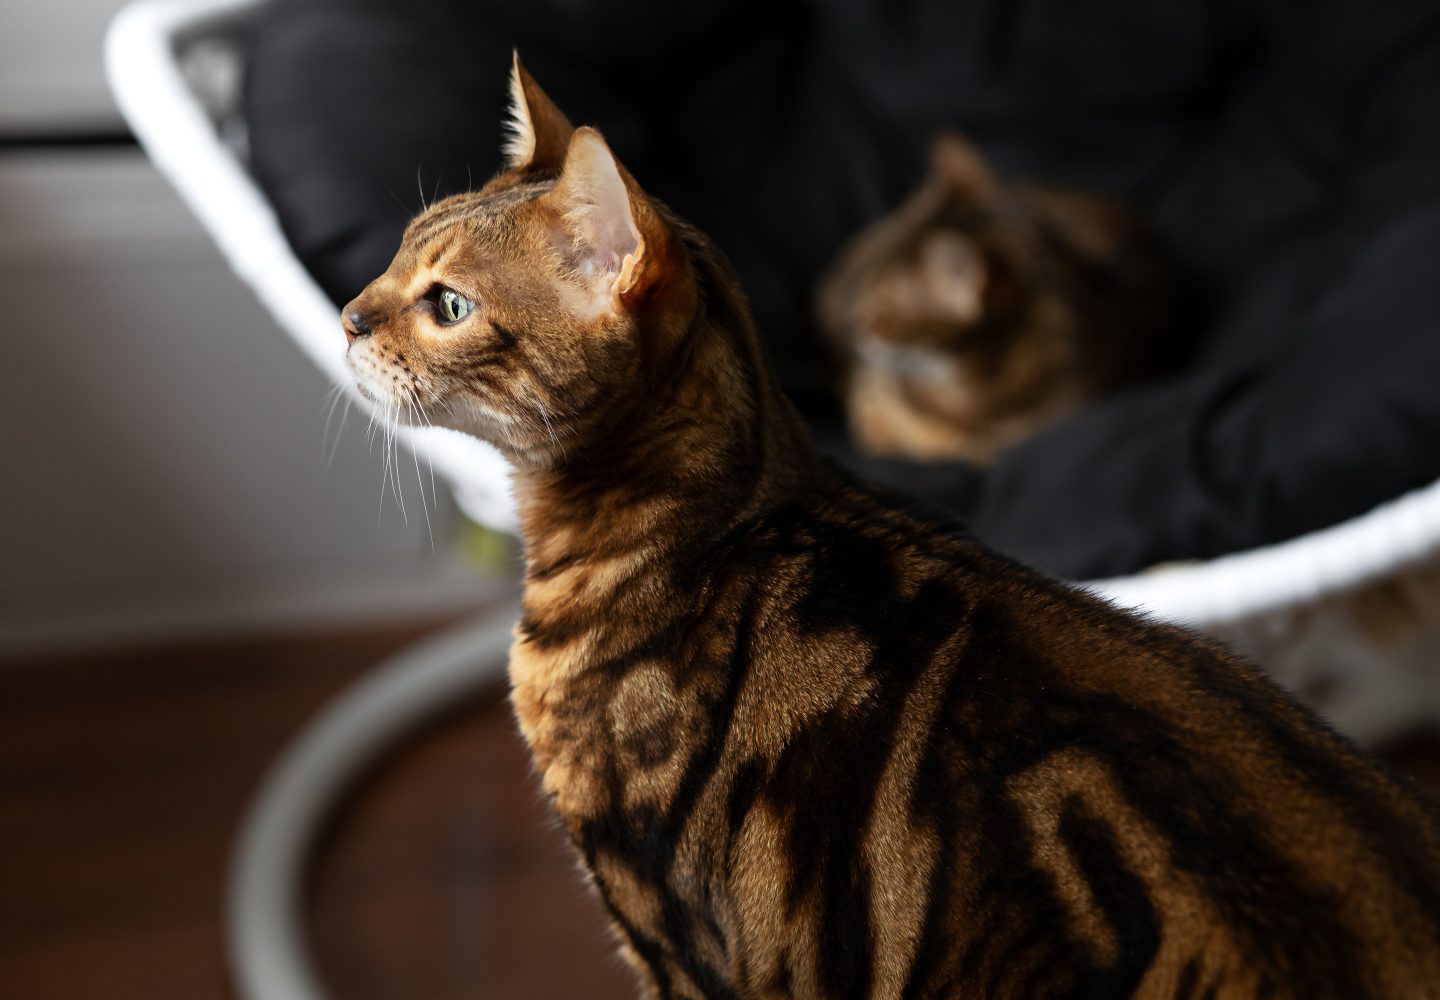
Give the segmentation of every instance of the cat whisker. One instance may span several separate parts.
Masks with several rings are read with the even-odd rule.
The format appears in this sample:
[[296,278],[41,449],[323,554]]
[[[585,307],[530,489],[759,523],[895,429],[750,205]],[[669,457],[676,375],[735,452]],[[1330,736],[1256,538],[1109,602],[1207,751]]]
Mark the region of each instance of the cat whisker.
[[[425,446],[430,482],[430,487],[432,500],[438,511],[438,496],[435,485],[433,455],[430,445],[430,438],[428,434],[425,439]],[[417,404],[415,411],[426,427],[433,431],[435,426],[422,406]]]
[[[389,481],[388,440],[382,438],[382,477],[377,514],[377,524],[381,519],[383,512],[384,500]],[[371,422],[371,439],[372,453],[376,437],[381,432],[384,423],[383,419],[377,420],[376,415],[372,409]]]
[[554,429],[553,425],[542,401],[532,392],[527,387],[526,391],[540,415],[551,440],[561,451],[562,457],[566,455],[565,449]]
[[355,398],[351,394],[345,393],[345,405],[340,417],[335,439],[330,448],[324,463],[324,470],[328,471],[332,464],[345,426]]
[[373,454],[376,437],[378,430],[376,407],[372,404],[366,407],[368,421],[367,438],[370,454]]
[[400,477],[397,445],[399,401],[392,399],[387,406],[386,466],[391,476],[391,488],[401,512],[403,522],[408,526],[408,513],[403,494],[403,484]]
[[[328,472],[341,438],[350,407],[351,399],[344,384],[337,384],[329,391],[329,402],[322,439],[321,453],[323,469]],[[346,399],[346,406],[339,423],[333,445],[330,441],[330,432],[336,409],[342,397]]]
[[382,465],[382,479],[377,520],[383,512],[384,500],[387,488],[395,498],[402,514],[402,518],[408,525],[408,518],[402,496],[395,486],[396,473],[392,466],[393,446],[393,414],[397,403],[391,398],[387,397],[377,422],[378,431],[381,435]]
[[[414,439],[412,435],[409,446],[412,454],[417,482],[421,495],[421,509],[424,516],[432,554],[435,550],[433,531],[429,514],[429,508],[430,502],[426,498],[424,482],[421,473],[417,450],[414,446]],[[413,399],[407,397],[406,402],[407,411],[412,415],[412,426],[419,422],[414,416],[417,412]],[[432,483],[432,501],[433,499],[433,481]]]

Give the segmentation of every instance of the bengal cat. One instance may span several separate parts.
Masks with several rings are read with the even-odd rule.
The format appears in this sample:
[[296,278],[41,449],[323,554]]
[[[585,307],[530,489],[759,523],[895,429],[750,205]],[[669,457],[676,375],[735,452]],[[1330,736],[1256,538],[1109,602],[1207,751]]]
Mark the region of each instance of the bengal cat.
[[480,190],[438,202],[411,222],[394,263],[343,311],[350,367],[366,397],[492,442],[510,458],[526,549],[524,609],[511,654],[512,705],[547,794],[585,863],[649,997],[1414,997],[1440,994],[1440,827],[1436,810],[1231,654],[1183,631],[1146,621],[991,553],[962,529],[927,517],[817,458],[800,420],[775,385],[732,271],[707,239],[646,195],[592,128],[573,128],[516,63],[512,78],[517,120],[507,169]]
[[1101,394],[1163,370],[1179,352],[1173,318],[1175,295],[1163,252],[1138,216],[1116,202],[1080,191],[998,179],[977,148],[955,133],[935,141],[929,177],[906,202],[849,241],[820,282],[817,298],[818,319],[842,365],[842,392],[852,439],[871,455],[919,460],[962,459],[981,464]]

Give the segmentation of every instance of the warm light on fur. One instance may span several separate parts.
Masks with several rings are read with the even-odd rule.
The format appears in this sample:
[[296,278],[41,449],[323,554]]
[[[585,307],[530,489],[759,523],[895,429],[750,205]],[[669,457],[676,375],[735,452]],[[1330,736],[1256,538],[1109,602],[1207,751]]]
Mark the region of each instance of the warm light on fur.
[[535,136],[521,75],[523,71],[517,54],[513,57],[511,74],[509,80],[509,116],[505,122],[505,141],[501,151],[509,168],[522,168],[531,161],[535,150]]
[[[1440,980],[1440,825],[1435,811],[1228,652],[1175,629],[1153,625],[1019,566],[822,461],[774,379],[732,270],[705,237],[649,199],[594,130],[573,128],[515,64],[522,135],[511,166],[482,189],[435,204],[410,224],[393,264],[344,310],[350,364],[364,392],[400,418],[448,425],[489,440],[510,456],[525,545],[525,607],[510,658],[513,707],[545,792],[587,867],[647,998],[998,997],[1417,997]],[[438,288],[458,292],[474,305],[464,320],[443,324],[432,303]]]

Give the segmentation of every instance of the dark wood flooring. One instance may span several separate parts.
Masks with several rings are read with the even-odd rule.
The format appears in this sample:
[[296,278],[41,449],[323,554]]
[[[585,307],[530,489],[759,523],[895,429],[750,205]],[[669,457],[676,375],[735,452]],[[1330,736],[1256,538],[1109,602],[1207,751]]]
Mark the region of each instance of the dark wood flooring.
[[[120,653],[0,667],[0,997],[50,1000],[130,998],[192,1000],[232,997],[222,951],[222,886],[234,831],[255,784],[287,737],[332,694],[435,623],[348,635],[241,641],[180,649]],[[564,841],[545,812],[501,692],[496,691],[414,739],[356,791],[331,824],[313,870],[310,913],[315,950],[337,1000],[444,1000],[461,997],[605,1000],[635,996],[629,976],[614,956],[600,907],[582,886]],[[1391,762],[1440,790],[1440,740],[1418,740],[1392,752]]]
[[[332,695],[392,651],[429,630],[418,627],[363,634],[229,643],[212,647],[124,653],[0,667],[0,997],[50,1000],[135,998],[189,1000],[233,997],[222,950],[222,892],[234,832],[255,785],[291,733]],[[312,872],[311,928],[319,964],[337,1000],[631,998],[636,992],[615,954],[600,906],[582,885],[564,838],[547,815],[501,690],[497,690],[420,736],[387,761],[333,818]]]

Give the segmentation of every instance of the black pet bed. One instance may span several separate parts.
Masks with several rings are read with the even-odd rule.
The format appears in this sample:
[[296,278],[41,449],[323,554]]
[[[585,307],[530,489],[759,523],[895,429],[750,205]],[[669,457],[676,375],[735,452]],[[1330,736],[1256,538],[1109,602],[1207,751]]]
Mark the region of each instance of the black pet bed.
[[[597,124],[642,183],[711,234],[738,267],[786,384],[829,447],[864,472],[961,514],[988,543],[1049,571],[1076,579],[1125,574],[1162,561],[1209,558],[1286,539],[1350,518],[1440,476],[1440,8],[1413,1],[1253,3],[1036,0],[1030,2],[756,3],[560,0],[277,0],[252,27],[245,97],[254,173],[273,202],[296,253],[338,304],[384,270],[418,201],[480,183],[496,169],[511,46],[574,121]],[[845,454],[808,310],[814,281],[846,236],[899,202],[918,182],[931,136],[944,127],[966,131],[1005,174],[1095,189],[1127,200],[1148,215],[1186,278],[1183,373],[1095,404],[979,472],[961,464],[922,466]]]

